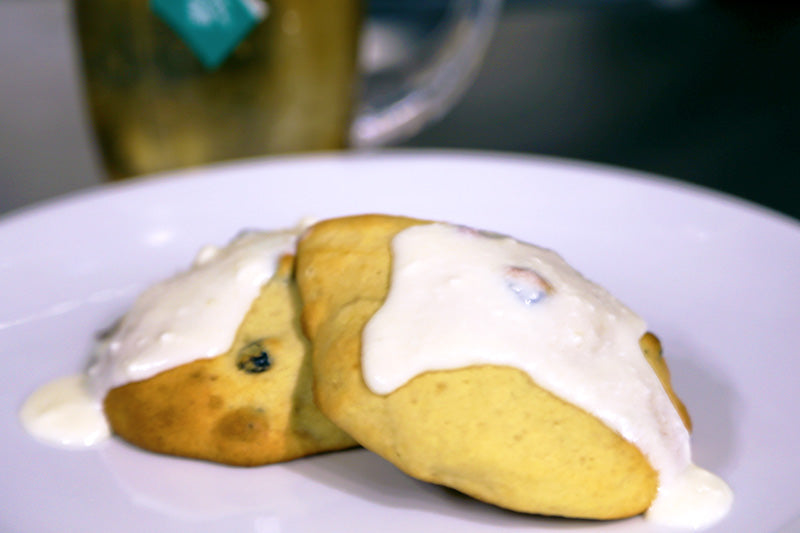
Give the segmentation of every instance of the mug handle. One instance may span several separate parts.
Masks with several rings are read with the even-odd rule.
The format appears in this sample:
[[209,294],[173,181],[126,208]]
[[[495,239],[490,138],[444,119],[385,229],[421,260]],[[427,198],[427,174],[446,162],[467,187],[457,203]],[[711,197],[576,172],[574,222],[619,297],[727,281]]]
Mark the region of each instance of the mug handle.
[[441,40],[427,57],[416,57],[404,67],[393,71],[378,70],[364,73],[361,80],[362,90],[350,131],[350,146],[356,148],[377,147],[409,138],[430,122],[441,117],[456,103],[470,85],[477,73],[500,16],[503,0],[452,0],[449,4],[440,28]]

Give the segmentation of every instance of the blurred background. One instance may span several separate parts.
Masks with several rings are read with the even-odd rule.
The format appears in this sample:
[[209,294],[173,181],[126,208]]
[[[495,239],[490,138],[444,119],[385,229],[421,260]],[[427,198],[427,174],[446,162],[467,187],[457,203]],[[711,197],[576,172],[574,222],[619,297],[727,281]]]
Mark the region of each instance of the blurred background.
[[[581,159],[656,173],[733,194],[800,219],[800,5],[775,2],[708,0],[507,0],[498,28],[476,80],[455,107],[440,120],[399,145],[406,147],[436,147],[510,151]],[[0,0],[0,213],[102,182],[101,173],[85,114],[69,5],[66,0]],[[372,0],[369,6],[385,47],[364,58],[369,64],[391,61],[415,42],[415,36],[434,27],[443,10],[440,0]]]

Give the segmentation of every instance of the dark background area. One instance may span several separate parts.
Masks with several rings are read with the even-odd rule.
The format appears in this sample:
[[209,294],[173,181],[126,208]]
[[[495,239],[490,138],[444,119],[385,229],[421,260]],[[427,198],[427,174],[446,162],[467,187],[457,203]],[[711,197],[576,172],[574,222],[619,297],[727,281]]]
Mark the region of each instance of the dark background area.
[[403,145],[491,149],[561,156],[623,166],[673,177],[743,197],[800,218],[800,7],[776,2],[545,2],[513,1],[506,4],[506,15],[474,86],[450,114]]

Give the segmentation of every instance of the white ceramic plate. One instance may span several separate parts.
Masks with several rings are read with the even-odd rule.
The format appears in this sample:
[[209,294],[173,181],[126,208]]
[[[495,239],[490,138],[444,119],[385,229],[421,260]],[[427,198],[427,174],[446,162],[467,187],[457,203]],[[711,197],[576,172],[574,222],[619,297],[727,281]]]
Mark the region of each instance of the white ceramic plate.
[[656,530],[640,518],[608,523],[539,518],[506,512],[406,477],[386,462],[361,449],[266,467],[241,469],[148,454],[114,440],[97,450],[74,452],[51,448],[31,439],[19,426],[16,412],[28,393],[53,378],[81,370],[96,332],[113,322],[144,286],[187,266],[197,249],[205,243],[224,243],[243,227],[273,228],[293,225],[300,217],[383,212],[453,221],[505,233],[555,249],[586,275],[604,285],[645,318],[663,341],[676,388],[694,416],[694,461],[725,478],[737,494],[732,513],[715,531],[779,531],[800,515],[800,404],[798,390],[800,331],[800,223],[749,204],[665,179],[610,168],[547,159],[459,153],[388,152],[357,156],[335,156],[248,162],[101,188],[7,216],[0,225],[0,531],[131,531],[379,532],[601,530],[619,533]]

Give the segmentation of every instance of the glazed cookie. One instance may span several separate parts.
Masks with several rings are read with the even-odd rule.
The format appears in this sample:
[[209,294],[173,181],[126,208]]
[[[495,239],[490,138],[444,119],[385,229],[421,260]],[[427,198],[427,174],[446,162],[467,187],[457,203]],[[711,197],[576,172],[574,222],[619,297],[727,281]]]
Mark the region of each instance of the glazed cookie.
[[[296,274],[303,304],[303,326],[313,345],[314,393],[320,409],[347,433],[415,478],[447,486],[487,502],[521,512],[611,520],[644,512],[653,502],[662,476],[673,476],[688,460],[688,413],[672,391],[658,341],[635,317],[598,287],[580,277],[553,253],[500,236],[467,228],[400,217],[369,215],[323,221],[312,227],[299,242]],[[625,383],[644,374],[647,401],[659,406],[644,409],[650,426],[680,440],[679,444],[660,442],[661,436],[637,434],[638,413],[617,415],[612,408],[620,403],[600,401],[599,412],[580,403],[595,402],[592,398],[642,388],[642,383]],[[591,315],[581,323],[561,322],[569,307],[596,308],[602,304],[635,327],[620,334]],[[634,372],[605,370],[602,358],[613,358],[618,347],[632,352]],[[596,388],[583,377],[564,377],[576,367],[587,366],[592,381],[607,381]],[[680,450],[676,467],[667,456],[674,447]],[[573,361],[566,370],[551,358]],[[565,396],[571,387],[580,393]]]
[[[229,349],[214,357],[200,357],[157,372],[149,377],[113,385],[105,396],[104,409],[111,427],[116,434],[139,447],[159,453],[195,458],[233,465],[251,466],[285,461],[314,453],[351,447],[356,443],[319,411],[312,398],[309,342],[300,331],[299,316],[300,302],[292,275],[293,257],[279,252],[276,258],[278,265],[274,273],[265,270],[268,281],[254,291],[256,296],[238,327]],[[244,253],[231,253],[220,261],[230,261],[236,275],[243,279],[254,272],[254,264],[243,261]],[[173,309],[159,296],[154,296],[170,316],[182,313],[182,304]],[[110,358],[108,346],[126,325],[124,321],[105,343],[105,358]],[[151,315],[127,318],[139,328]],[[253,249],[247,252],[261,254],[259,242],[244,243]],[[203,296],[200,306],[213,305],[214,295]],[[223,329],[223,315],[208,317]],[[244,280],[250,285],[260,282],[258,277]],[[197,328],[211,327],[198,318]],[[113,365],[106,359],[104,374]],[[173,290],[154,288],[158,294]],[[136,335],[132,333],[128,336],[135,345]]]

